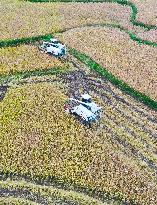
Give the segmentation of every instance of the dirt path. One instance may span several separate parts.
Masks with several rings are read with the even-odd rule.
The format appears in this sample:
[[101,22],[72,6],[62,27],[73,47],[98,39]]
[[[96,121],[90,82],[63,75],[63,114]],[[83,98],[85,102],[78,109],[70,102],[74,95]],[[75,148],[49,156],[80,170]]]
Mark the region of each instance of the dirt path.
[[5,85],[7,86],[2,86],[1,84],[0,89],[0,103],[2,101],[5,96],[6,93],[9,87],[10,86]]

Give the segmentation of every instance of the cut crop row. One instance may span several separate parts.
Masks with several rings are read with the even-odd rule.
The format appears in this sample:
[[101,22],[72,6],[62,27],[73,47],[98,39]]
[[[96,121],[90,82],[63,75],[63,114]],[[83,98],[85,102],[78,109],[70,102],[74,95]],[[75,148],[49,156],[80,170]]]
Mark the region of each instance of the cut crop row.
[[[79,193],[72,191],[67,191],[50,186],[43,186],[30,183],[23,181],[14,181],[8,180],[6,181],[0,181],[0,195],[2,195],[2,192],[6,192],[9,194],[7,195],[20,196],[21,198],[25,198],[40,204],[44,204],[48,205],[53,203],[55,204],[60,201],[60,203],[74,204],[83,205],[87,204],[88,205],[100,205],[105,204],[103,205],[107,204],[102,202],[98,200],[80,193],[78,192]],[[6,191],[1,191],[1,190],[5,190]]]
[[[24,200],[26,199],[11,196],[9,197],[7,193],[7,196],[3,196],[3,198],[1,193],[0,196],[0,203],[4,205],[37,205],[39,204],[30,200]],[[50,204],[53,205],[55,204]]]
[[127,34],[125,35],[117,29],[109,28],[88,28],[84,29],[77,31],[63,33],[61,39],[69,46],[76,49],[81,52],[89,56],[99,64],[110,72],[115,76],[131,86],[135,89],[148,95],[152,98],[156,100],[157,95],[155,87],[156,86],[155,77],[157,75],[156,70],[157,65],[156,60],[156,55],[157,51],[155,47],[146,46],[144,45],[140,45],[132,41]]

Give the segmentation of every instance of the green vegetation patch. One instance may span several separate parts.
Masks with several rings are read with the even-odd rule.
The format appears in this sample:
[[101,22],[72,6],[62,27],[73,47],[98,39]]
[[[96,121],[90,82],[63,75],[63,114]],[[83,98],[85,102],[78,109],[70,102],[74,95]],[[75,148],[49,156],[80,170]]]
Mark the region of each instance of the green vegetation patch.
[[50,34],[44,34],[46,35],[42,35],[34,37],[30,37],[18,39],[8,40],[0,41],[0,48],[4,47],[15,46],[22,44],[30,44],[40,40],[45,40],[45,41],[50,39],[51,37],[52,39],[52,35]]
[[19,80],[35,76],[40,76],[53,75],[61,73],[67,72],[69,71],[67,67],[65,68],[61,67],[61,68],[60,67],[56,68],[52,68],[44,70],[37,69],[33,71],[29,70],[31,71],[22,71],[20,72],[16,71],[15,73],[11,73],[11,71],[9,75],[0,75],[0,84],[6,84],[13,81],[19,81]]

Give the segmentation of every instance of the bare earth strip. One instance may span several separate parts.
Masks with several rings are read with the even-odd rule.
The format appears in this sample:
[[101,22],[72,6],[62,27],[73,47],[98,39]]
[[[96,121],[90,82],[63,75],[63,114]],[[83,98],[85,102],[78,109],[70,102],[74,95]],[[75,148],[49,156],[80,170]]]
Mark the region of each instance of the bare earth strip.
[[109,28],[102,28],[96,27],[98,28],[87,28],[77,29],[71,30],[66,32],[61,35],[56,35],[59,37],[69,46],[75,48],[81,52],[86,54],[92,58],[101,65],[106,68],[112,73],[116,76],[121,79],[134,88],[156,100],[157,98],[157,89],[156,91],[157,83],[157,50],[156,48],[144,45],[140,45],[130,39],[128,35],[122,32],[117,29]]

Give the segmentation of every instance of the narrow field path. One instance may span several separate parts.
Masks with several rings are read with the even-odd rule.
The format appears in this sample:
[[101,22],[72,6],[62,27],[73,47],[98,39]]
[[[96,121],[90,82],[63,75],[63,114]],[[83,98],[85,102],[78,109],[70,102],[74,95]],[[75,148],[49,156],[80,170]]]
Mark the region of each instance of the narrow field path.
[[6,93],[9,86],[5,85],[7,86],[2,86],[4,85],[0,86],[0,103],[2,101],[5,96]]

